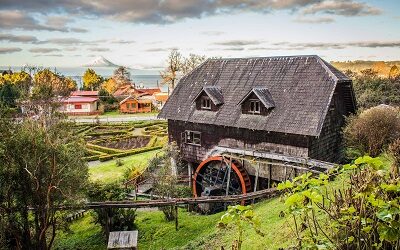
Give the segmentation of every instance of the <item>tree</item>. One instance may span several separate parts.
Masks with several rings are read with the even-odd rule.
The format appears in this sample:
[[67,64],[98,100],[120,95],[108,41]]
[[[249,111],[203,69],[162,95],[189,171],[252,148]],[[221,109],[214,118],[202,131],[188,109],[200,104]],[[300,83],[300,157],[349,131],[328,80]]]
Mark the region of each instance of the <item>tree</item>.
[[20,95],[20,93],[15,85],[7,81],[4,84],[0,85],[0,104],[2,104],[7,107],[14,108],[16,105],[16,99],[18,99]]
[[167,66],[165,70],[159,73],[162,79],[162,84],[168,85],[168,91],[169,95],[174,89],[176,84],[177,84],[179,71],[181,71],[182,65],[182,56],[178,50],[174,49],[175,50],[172,50],[168,57],[167,62]]
[[55,72],[53,72],[49,69],[44,69],[44,70],[37,72],[34,77],[34,83],[32,93],[32,98],[35,100],[50,100],[58,96],[69,96],[71,91],[75,90],[77,85],[75,81],[70,78],[62,76]]
[[389,74],[389,78],[391,81],[395,81],[399,79],[400,77],[400,71],[396,65],[393,65],[390,70]]
[[116,85],[117,87],[125,85],[131,84],[130,81],[131,76],[130,73],[126,67],[122,66],[120,66],[115,70],[112,78],[113,78],[116,83]]
[[56,208],[66,204],[72,205],[82,200],[88,176],[88,167],[83,158],[85,150],[83,140],[73,136],[73,132],[66,123],[56,119],[52,119],[46,122],[27,120],[17,123],[11,121],[7,119],[0,119],[0,135],[2,139],[0,145],[0,238],[5,239],[5,248],[10,249],[50,249],[54,241],[57,231],[63,228],[65,213]]
[[398,109],[393,107],[382,105],[366,110],[358,115],[349,117],[344,132],[344,136],[347,146],[356,151],[358,156],[359,155],[369,154],[371,156],[377,156],[386,149],[386,147],[396,139],[400,137],[400,114]]
[[107,91],[108,93],[112,94],[116,90],[118,86],[117,81],[113,78],[112,77],[106,80],[102,83],[101,88]]
[[100,86],[103,80],[101,76],[97,74],[96,73],[93,69],[88,68],[85,72],[83,76],[83,86],[85,90],[97,90]]
[[33,83],[32,77],[27,73],[23,71],[19,72],[14,72],[10,74],[0,75],[0,85],[5,84],[3,83],[8,82],[15,86],[22,97],[28,97],[29,95],[30,88],[32,87]]
[[189,57],[183,59],[182,66],[182,73],[185,75],[192,71],[195,68],[202,63],[207,59],[206,56],[202,56],[194,54],[190,54]]

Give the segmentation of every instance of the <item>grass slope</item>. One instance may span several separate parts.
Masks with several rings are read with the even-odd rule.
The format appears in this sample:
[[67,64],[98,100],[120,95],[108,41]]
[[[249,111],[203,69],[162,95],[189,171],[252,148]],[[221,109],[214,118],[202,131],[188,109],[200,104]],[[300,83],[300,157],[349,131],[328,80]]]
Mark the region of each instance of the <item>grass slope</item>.
[[161,151],[158,150],[151,151],[130,156],[121,158],[120,159],[123,163],[123,165],[118,167],[116,163],[116,160],[112,160],[89,166],[89,172],[91,181],[100,181],[106,183],[117,181],[122,179],[123,175],[127,168],[135,167],[135,168],[140,170],[146,167],[148,161]]

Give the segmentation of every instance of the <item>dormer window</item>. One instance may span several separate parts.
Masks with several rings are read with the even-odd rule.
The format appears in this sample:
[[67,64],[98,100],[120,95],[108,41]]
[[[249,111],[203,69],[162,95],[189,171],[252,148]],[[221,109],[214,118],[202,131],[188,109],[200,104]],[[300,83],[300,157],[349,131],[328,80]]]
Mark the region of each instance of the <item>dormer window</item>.
[[196,104],[196,109],[201,110],[217,111],[222,104],[224,103],[224,99],[220,88],[216,86],[204,86],[198,94],[193,100]]
[[242,99],[239,103],[240,106],[241,104],[242,113],[245,114],[250,114],[267,115],[275,106],[275,104],[269,91],[265,88],[254,88],[248,92]]
[[260,101],[256,100],[250,100],[250,113],[259,114],[261,111],[260,105]]
[[201,99],[201,109],[210,110],[211,110],[211,101],[209,97],[205,96],[204,95]]

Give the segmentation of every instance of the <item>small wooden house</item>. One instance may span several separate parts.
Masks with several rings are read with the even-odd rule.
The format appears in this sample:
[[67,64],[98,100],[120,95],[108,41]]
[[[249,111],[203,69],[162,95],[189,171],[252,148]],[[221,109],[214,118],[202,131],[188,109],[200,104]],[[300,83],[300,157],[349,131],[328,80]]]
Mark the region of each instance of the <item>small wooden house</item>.
[[141,95],[137,96],[133,95],[135,96],[130,96],[121,101],[119,105],[119,109],[121,113],[144,113],[151,112],[152,110],[152,102],[153,104],[152,96],[146,95]]
[[98,110],[98,98],[79,96],[70,96],[69,98],[63,99],[60,102],[61,106],[59,109],[60,112],[70,115],[97,115],[102,113]]
[[[356,111],[356,103],[351,79],[318,56],[290,56],[255,58],[209,59],[181,79],[158,116],[168,120],[169,142],[176,142],[185,161],[197,170],[194,176],[205,176],[206,172],[200,168],[212,160],[221,162],[224,157],[215,158],[217,156],[236,155],[236,166],[239,162],[243,169],[238,168],[237,174],[242,182],[241,190],[245,193],[249,186],[258,176],[278,180],[285,180],[289,174],[284,164],[304,163],[304,168],[312,159],[327,162],[336,162],[342,159],[342,139],[341,132],[347,116]],[[244,156],[253,158],[253,163],[261,158],[267,158],[267,163],[258,167],[244,161]],[[206,192],[208,187],[199,189],[200,180],[194,179],[195,196],[202,192]],[[206,171],[217,174],[217,164]],[[279,164],[271,168],[271,163],[278,160]],[[219,176],[209,178],[214,181]],[[202,185],[208,185],[204,180]]]

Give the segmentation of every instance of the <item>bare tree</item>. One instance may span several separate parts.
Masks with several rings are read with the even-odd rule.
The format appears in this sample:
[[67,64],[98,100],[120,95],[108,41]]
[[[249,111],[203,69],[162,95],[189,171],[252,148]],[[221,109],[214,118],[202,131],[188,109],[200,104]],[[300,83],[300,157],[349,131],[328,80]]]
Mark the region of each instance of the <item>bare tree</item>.
[[185,75],[192,71],[195,68],[205,61],[207,58],[207,57],[203,55],[204,56],[193,54],[189,54],[189,57],[184,58],[182,64],[182,73]]
[[181,70],[182,66],[182,56],[178,50],[174,49],[175,50],[172,50],[168,57],[167,62],[168,65],[165,71],[160,72],[160,75],[162,79],[162,84],[168,85],[168,94],[170,94],[173,90],[178,80],[178,75]]

